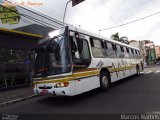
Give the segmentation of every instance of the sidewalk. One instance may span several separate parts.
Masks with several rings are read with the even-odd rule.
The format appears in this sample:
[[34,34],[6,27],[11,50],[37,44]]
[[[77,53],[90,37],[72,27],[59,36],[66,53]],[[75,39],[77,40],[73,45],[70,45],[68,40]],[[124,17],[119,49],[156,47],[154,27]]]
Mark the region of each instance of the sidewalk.
[[0,104],[10,101],[11,101],[23,98],[27,98],[29,96],[33,96],[34,94],[33,95],[33,91],[31,87],[32,86],[26,86],[28,87],[20,88],[12,89],[5,91],[0,91]]
[[148,65],[148,66],[143,69],[160,69],[160,65]]

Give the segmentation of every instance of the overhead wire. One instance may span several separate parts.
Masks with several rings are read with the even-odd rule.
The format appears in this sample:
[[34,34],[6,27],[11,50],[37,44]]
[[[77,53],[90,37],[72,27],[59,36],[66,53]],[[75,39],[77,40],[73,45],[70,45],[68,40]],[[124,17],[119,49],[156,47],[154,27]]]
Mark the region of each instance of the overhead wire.
[[[63,17],[63,15],[61,14],[57,14],[54,12],[53,11],[55,10],[41,7],[36,7],[35,11],[36,10],[37,10],[43,13],[44,14],[48,15],[51,19],[52,18],[54,17],[55,18],[57,18],[55,19],[61,21]],[[69,24],[70,20],[68,19],[65,20],[68,21]],[[51,17],[51,16],[52,16],[52,17]]]
[[54,20],[52,19],[54,18],[51,19],[42,15],[39,14],[33,11],[23,7],[19,6],[17,6],[25,10],[35,14],[44,18],[58,24],[62,26],[63,24],[60,23]]
[[[48,7],[44,8],[44,7],[37,6],[36,5],[34,10],[37,10],[45,14],[46,15],[47,13],[48,17],[50,17],[52,19],[57,20],[58,21],[59,20],[60,22],[63,17],[63,13],[59,13],[61,12],[55,10]],[[48,14],[52,14],[55,18],[51,17],[52,16]],[[67,18],[66,20],[70,22],[69,18],[68,20]],[[30,0],[26,0],[29,2],[30,2]],[[55,19],[56,18],[58,19]]]
[[[38,23],[41,25],[52,28],[56,29],[54,28],[59,28],[57,27],[43,21],[40,21],[40,20],[30,16],[27,16],[23,14],[21,14],[23,17],[28,18],[28,19]],[[45,23],[45,24],[44,25],[44,23]],[[46,26],[46,24],[47,24],[47,25]]]
[[151,17],[160,13],[160,11],[157,12],[149,15],[135,20],[122,24],[115,26],[102,29],[98,30],[101,31],[107,30],[111,29],[116,28],[130,24],[136,22],[143,20],[147,18]]
[[[46,17],[50,17],[49,18],[54,20],[54,21],[58,22],[62,25],[64,23],[60,22],[63,17],[63,13],[59,13],[61,12],[55,10],[48,7],[44,8],[45,7],[35,6],[36,9],[31,8],[34,10],[38,10],[44,14],[48,16]],[[53,14],[54,17],[59,18],[57,19],[56,19],[52,17],[48,14],[50,13]],[[69,19],[65,19],[69,22],[71,21]],[[30,0],[27,0],[27,2],[30,2]],[[26,9],[27,9],[27,8],[26,7]],[[53,22],[53,21],[52,20],[52,22]],[[65,24],[66,24],[66,23],[65,22]]]
[[20,19],[27,24],[31,24],[33,23],[23,18]]

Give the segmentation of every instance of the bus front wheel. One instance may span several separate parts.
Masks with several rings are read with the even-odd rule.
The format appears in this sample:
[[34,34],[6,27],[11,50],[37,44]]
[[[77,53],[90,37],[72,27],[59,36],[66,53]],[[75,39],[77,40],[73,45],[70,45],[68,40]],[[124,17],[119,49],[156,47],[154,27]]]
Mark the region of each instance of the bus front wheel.
[[100,87],[102,91],[106,90],[109,86],[110,84],[110,78],[108,73],[104,71],[100,74]]

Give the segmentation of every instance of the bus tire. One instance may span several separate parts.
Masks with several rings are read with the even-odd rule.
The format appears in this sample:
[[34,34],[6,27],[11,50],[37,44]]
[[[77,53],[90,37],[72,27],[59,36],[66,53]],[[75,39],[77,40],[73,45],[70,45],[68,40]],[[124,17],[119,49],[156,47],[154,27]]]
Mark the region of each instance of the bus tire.
[[104,91],[109,88],[110,82],[110,78],[108,72],[104,71],[102,71],[100,75],[100,88],[103,92]]
[[140,75],[140,70],[138,64],[136,67],[136,74],[137,76]]

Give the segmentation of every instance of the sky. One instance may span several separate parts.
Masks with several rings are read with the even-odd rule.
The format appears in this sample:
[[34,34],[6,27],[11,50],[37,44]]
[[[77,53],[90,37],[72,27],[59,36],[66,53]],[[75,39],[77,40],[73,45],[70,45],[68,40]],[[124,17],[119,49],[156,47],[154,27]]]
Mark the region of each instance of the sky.
[[[80,29],[81,28],[94,33],[99,34],[99,30],[104,29],[122,24],[141,18],[152,14],[158,12],[160,12],[160,0],[85,0],[85,1],[74,7],[73,8],[71,3],[68,4],[65,21],[66,22],[75,26],[80,26]],[[120,37],[123,36],[127,36],[129,40],[149,40],[154,41],[155,45],[160,45],[160,14],[158,14],[148,18],[128,25],[122,26],[118,28],[102,31],[101,30],[100,35],[104,36],[109,37],[113,34],[118,32]],[[39,6],[28,6],[31,8],[50,16],[59,20],[62,21],[64,12],[65,5],[68,0],[14,0],[14,2],[20,2],[24,1],[29,2],[27,1],[43,3],[43,5]]]

